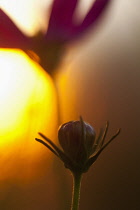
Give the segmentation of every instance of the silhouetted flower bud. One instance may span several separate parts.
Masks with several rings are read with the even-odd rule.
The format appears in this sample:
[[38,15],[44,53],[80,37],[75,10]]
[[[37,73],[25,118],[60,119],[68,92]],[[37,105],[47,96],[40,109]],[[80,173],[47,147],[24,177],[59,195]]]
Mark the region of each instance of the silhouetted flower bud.
[[87,123],[81,120],[79,121],[71,121],[62,125],[59,129],[58,132],[58,137],[60,144],[63,149],[65,154],[77,165],[81,168],[87,161],[89,157],[92,153],[92,149],[95,139],[95,131],[92,126]]
[[36,138],[36,140],[44,145],[52,152],[58,157],[62,160],[66,168],[70,169],[73,174],[77,174],[75,173],[81,174],[88,171],[89,167],[93,164],[101,153],[110,143],[114,139],[119,135],[120,131],[120,129],[118,130],[116,134],[111,137],[109,141],[105,143],[105,140],[108,129],[109,124],[107,121],[105,131],[101,131],[97,138],[95,140],[95,131],[93,127],[87,123],[82,120],[80,117],[80,121],[71,121],[66,123],[61,126],[60,127],[58,131],[58,136],[59,142],[63,150],[62,150],[58,147],[49,139],[41,133],[39,133],[41,137],[46,141],[44,142],[43,140]]

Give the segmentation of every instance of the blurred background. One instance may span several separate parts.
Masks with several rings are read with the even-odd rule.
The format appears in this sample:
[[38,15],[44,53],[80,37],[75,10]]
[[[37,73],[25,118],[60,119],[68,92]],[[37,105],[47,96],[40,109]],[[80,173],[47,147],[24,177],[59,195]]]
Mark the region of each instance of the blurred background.
[[[69,45],[62,63],[58,70],[56,83],[59,90],[61,123],[71,120],[77,120],[80,115],[95,128],[98,134],[99,129],[105,125],[106,120],[110,120],[110,127],[107,138],[114,134],[119,127],[123,130],[120,135],[101,155],[97,161],[83,177],[81,193],[80,210],[122,210],[126,209],[131,210],[136,210],[140,209],[139,193],[140,181],[140,166],[139,162],[140,158],[140,136],[139,132],[140,122],[139,118],[140,114],[140,18],[139,10],[140,4],[138,0],[113,0],[104,16],[94,31],[91,29],[86,35],[79,40]],[[0,49],[0,107],[0,209],[5,210],[13,209],[16,210],[43,210],[47,209],[56,210],[65,210],[70,209],[72,181],[70,173],[64,168],[62,163],[56,158],[45,148],[37,142],[33,141],[39,130],[55,141],[57,142],[57,99],[53,81],[51,77],[37,64],[28,58],[28,56],[19,50],[10,50]],[[47,22],[50,12],[51,1],[43,0],[20,0],[16,1],[4,0],[0,0],[0,7],[7,13],[23,32],[30,36],[34,35],[40,28],[44,31],[47,27]],[[83,16],[90,6],[92,1],[82,0],[79,9],[79,17]]]

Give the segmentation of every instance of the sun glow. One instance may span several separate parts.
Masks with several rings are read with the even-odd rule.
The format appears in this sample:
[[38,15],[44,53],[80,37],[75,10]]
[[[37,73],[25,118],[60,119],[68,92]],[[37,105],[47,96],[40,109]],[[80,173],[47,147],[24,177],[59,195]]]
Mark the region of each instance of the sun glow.
[[[37,133],[40,131],[44,133],[50,138],[54,138],[54,134],[56,133],[57,116],[55,92],[52,80],[40,67],[30,60],[26,54],[19,50],[0,50],[0,152],[1,156],[0,163],[1,167],[4,163],[4,159],[3,156],[7,158],[12,156],[13,162],[10,163],[12,169],[10,173],[13,173],[15,165],[14,161],[18,162],[16,155],[18,155],[18,159],[23,158],[19,165],[22,165],[22,161],[26,162],[28,159],[32,160],[32,167],[38,158],[43,154],[41,145],[34,141],[34,138],[37,137]],[[7,169],[5,174],[8,174],[7,170]],[[2,175],[3,168],[1,172]]]

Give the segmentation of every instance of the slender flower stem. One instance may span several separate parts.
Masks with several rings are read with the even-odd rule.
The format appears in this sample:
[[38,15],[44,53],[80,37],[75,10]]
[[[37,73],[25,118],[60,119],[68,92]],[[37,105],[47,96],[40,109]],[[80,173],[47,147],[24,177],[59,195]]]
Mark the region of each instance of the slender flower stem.
[[71,210],[78,210],[79,208],[80,194],[81,181],[82,175],[81,173],[73,173],[73,188],[72,197],[72,201]]

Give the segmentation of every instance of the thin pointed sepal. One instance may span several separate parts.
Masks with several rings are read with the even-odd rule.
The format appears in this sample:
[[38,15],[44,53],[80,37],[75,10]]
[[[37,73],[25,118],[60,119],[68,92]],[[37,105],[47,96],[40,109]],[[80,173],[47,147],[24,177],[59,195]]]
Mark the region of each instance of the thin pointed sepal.
[[121,129],[119,129],[116,133],[116,134],[112,136],[110,140],[105,144],[104,143],[104,147],[103,145],[102,148],[98,151],[96,152],[98,153],[94,154],[91,158],[90,157],[86,164],[85,171],[86,172],[92,164],[96,161],[98,157],[105,148],[120,134]]
[[70,168],[73,164],[69,157],[60,149],[48,138],[43,134],[39,132],[39,134],[46,142],[47,140],[47,143],[42,140],[38,139],[35,139],[44,145],[58,157],[63,161],[66,168]]
[[59,157],[58,153],[49,145],[47,143],[40,139],[36,138],[34,139],[39,142],[45,146],[52,152],[57,156]]

